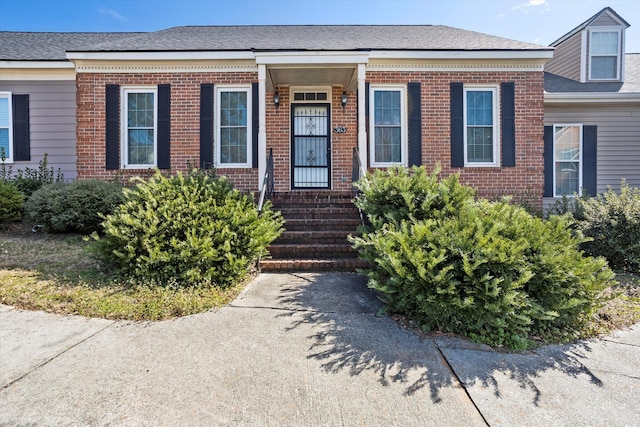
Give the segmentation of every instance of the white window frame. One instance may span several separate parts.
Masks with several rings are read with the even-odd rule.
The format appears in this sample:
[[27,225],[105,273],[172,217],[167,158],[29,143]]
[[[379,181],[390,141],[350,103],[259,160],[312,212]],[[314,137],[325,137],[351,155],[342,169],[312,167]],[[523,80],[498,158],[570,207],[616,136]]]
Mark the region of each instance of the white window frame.
[[[253,136],[252,131],[252,97],[250,85],[216,85],[215,100],[215,110],[214,114],[215,120],[215,135],[214,146],[216,167],[221,168],[252,168],[252,140]],[[247,137],[246,141],[247,147],[247,161],[244,163],[221,163],[219,144],[221,140],[220,136],[221,128],[220,112],[221,110],[221,92],[245,92],[247,95]]]
[[561,160],[556,160],[556,127],[578,127],[579,131],[579,148],[578,171],[578,189],[577,193],[578,195],[582,192],[583,184],[583,124],[570,123],[568,124],[553,124],[553,146],[552,148],[553,164],[552,168],[553,172],[553,197],[560,197],[564,196],[569,197],[574,197],[574,194],[557,194],[556,175],[556,162],[564,162]]
[[[615,27],[597,27],[597,29],[589,29],[588,62],[589,60],[588,70],[589,80],[598,81],[616,81],[620,80],[622,63],[621,58],[622,34],[622,29]],[[601,33],[604,32],[616,32],[618,35],[618,42],[616,54],[616,76],[613,78],[592,78],[592,67],[593,63],[592,58],[595,56],[613,56],[611,55],[596,55],[592,54],[593,40],[592,33]]]
[[[158,95],[157,86],[123,86],[121,90],[121,163],[123,169],[142,169],[155,168],[157,165],[158,150],[157,143],[158,117]],[[153,147],[154,155],[152,164],[129,164],[128,153],[128,95],[134,93],[150,93],[154,94],[154,118],[153,141]]]
[[[370,167],[377,167],[408,166],[408,125],[406,115],[407,104],[406,91],[406,85],[377,85],[371,84],[369,90],[369,112],[370,158]],[[401,150],[401,158],[400,162],[375,162],[375,91],[395,91],[400,93],[400,104]]]
[[[500,121],[500,108],[499,85],[467,85],[465,84],[463,88],[463,129],[464,151],[464,167],[500,167]],[[492,103],[493,109],[492,118],[493,124],[492,128],[493,154],[493,160],[490,162],[469,162],[468,159],[467,147],[468,143],[467,136],[467,92],[486,92],[488,91],[492,93]]]
[[12,93],[7,91],[0,91],[0,98],[4,98],[8,99],[8,152],[5,153],[5,159],[3,163],[0,157],[0,163],[10,164],[14,162],[13,158],[13,114],[12,97]]

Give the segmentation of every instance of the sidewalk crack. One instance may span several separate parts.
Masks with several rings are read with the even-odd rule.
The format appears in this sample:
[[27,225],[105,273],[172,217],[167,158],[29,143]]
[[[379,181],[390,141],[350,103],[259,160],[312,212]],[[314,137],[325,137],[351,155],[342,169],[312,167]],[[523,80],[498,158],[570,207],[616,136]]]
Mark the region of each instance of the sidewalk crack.
[[20,381],[25,378],[33,372],[37,370],[51,362],[56,359],[60,356],[83,343],[115,324],[117,322],[111,322],[111,323],[102,328],[90,335],[67,348],[63,350],[51,357],[29,370],[25,373],[17,378],[11,381],[4,385],[0,386],[0,391],[4,390],[10,387],[14,384]]

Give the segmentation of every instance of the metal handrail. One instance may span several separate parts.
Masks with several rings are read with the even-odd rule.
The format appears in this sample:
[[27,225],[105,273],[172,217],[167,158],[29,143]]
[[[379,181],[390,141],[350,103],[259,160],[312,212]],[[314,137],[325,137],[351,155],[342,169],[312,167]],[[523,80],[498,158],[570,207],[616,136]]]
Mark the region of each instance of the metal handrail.
[[269,155],[267,161],[266,170],[263,179],[261,191],[258,206],[258,211],[261,212],[265,202],[269,198],[273,195],[275,185],[274,176],[274,169],[273,152],[271,147],[269,150]]
[[[361,163],[358,148],[354,146],[353,150],[352,165],[352,190],[354,194],[354,198],[357,198],[360,192],[356,185],[359,180],[365,176],[366,172]],[[361,222],[364,226],[365,222],[364,214],[360,208],[358,209],[360,216]]]

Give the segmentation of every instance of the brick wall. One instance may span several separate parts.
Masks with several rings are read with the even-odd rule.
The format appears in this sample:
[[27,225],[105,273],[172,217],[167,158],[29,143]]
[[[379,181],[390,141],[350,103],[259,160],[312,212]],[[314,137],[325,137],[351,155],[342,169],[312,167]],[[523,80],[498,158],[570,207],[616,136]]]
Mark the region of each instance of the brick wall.
[[[462,182],[476,188],[479,196],[493,199],[502,195],[513,195],[517,198],[525,197],[541,207],[544,181],[543,158],[543,72],[484,72],[470,71],[468,72],[367,72],[367,81],[371,83],[398,83],[421,82],[422,132],[422,162],[430,171],[439,163],[442,168],[441,176],[446,176],[460,171]],[[477,167],[451,168],[450,137],[450,82],[459,82],[470,84],[498,84],[510,81],[515,82],[515,111],[516,167]]]
[[[76,78],[77,90],[77,167],[79,179],[110,179],[117,175],[125,179],[137,176],[146,177],[154,172],[146,169],[105,170],[105,88],[107,84],[130,85],[148,85],[171,84],[171,172],[186,171],[189,165],[199,166],[199,157],[200,83],[225,84],[246,84],[257,81],[257,73],[241,72],[239,73],[161,73],[133,74],[117,73],[109,74],[79,73]],[[218,175],[227,175],[239,189],[254,190],[258,187],[257,169],[221,169],[216,170]]]
[[[367,80],[370,84],[421,82],[422,130],[422,162],[430,170],[438,163],[442,164],[442,176],[460,171],[462,182],[474,186],[480,196],[494,198],[504,194],[532,197],[535,203],[541,204],[543,184],[543,74],[539,72],[367,72]],[[257,73],[203,73],[105,74],[79,73],[77,77],[77,127],[78,177],[82,179],[91,178],[109,179],[117,173],[124,177],[149,175],[148,170],[105,171],[105,84],[144,85],[171,84],[171,159],[172,171],[187,169],[187,163],[197,165],[199,161],[199,107],[200,83],[227,84],[251,83],[257,81]],[[450,82],[499,85],[507,81],[515,82],[516,167],[469,167],[452,169],[450,165]],[[331,129],[336,126],[346,127],[347,132],[342,134],[332,133],[332,190],[350,190],[352,151],[357,144],[357,101],[355,92],[348,92],[348,104],[343,110],[340,99],[344,87],[333,86],[331,96]],[[289,159],[291,147],[289,88],[277,87],[281,101],[278,110],[273,103],[273,93],[268,93],[266,103],[266,130],[267,148],[273,148],[275,168],[276,191],[288,191],[291,187],[291,168]],[[239,189],[258,190],[258,169],[218,169],[219,174],[228,176]]]

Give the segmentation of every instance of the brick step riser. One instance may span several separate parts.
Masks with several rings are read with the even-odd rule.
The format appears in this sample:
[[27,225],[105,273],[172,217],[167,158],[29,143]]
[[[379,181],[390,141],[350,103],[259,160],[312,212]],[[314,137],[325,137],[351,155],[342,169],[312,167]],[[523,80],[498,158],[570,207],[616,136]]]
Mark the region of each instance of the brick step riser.
[[315,245],[322,244],[320,245],[335,244],[350,244],[347,237],[348,233],[345,233],[345,236],[342,238],[320,237],[311,237],[299,238],[285,237],[281,236],[274,241],[273,244],[288,244],[311,245]]
[[321,204],[311,203],[307,204],[299,203],[292,203],[288,204],[284,204],[279,206],[273,206],[271,210],[285,211],[293,209],[310,211],[311,210],[317,211],[328,210],[345,210],[358,212],[357,208],[356,208],[351,204]]
[[301,260],[288,260],[284,261],[276,260],[266,260],[261,262],[260,266],[261,272],[276,272],[299,271],[331,271],[354,272],[358,269],[367,268],[368,264],[364,261],[357,259],[323,260]]
[[285,224],[286,231],[299,232],[312,232],[314,231],[330,229],[330,230],[343,232],[349,234],[357,234],[357,227],[352,225],[328,225],[324,224],[302,223],[297,224]]
[[348,209],[329,209],[331,210],[318,209],[294,208],[296,209],[286,208],[279,210],[285,219],[294,219],[298,218],[303,219],[308,218],[331,219],[359,219],[360,217],[358,210]]
[[298,249],[282,248],[276,245],[269,248],[270,255],[274,259],[294,259],[299,258],[322,259],[349,258],[353,258],[357,257],[358,252],[353,249],[349,246],[345,246],[345,250],[338,251],[334,250],[330,251],[328,250],[316,249],[312,246]]

